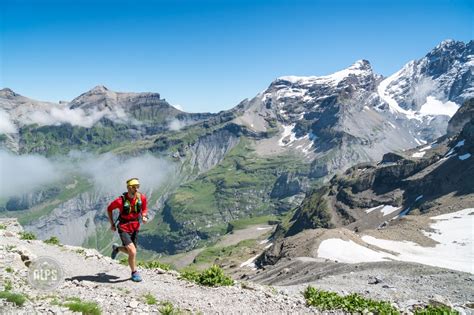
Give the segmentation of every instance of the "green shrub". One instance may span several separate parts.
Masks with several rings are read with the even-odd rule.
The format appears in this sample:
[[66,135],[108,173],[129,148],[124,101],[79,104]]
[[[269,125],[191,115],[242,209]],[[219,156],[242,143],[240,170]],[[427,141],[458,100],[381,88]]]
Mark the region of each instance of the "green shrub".
[[341,310],[353,313],[357,312],[358,313],[369,312],[385,314],[399,314],[399,311],[388,302],[382,301],[377,301],[365,298],[357,293],[354,293],[347,296],[341,296],[334,292],[319,290],[309,285],[303,293],[308,306],[314,306],[323,311],[326,310]]
[[51,306],[52,305],[62,306],[62,304],[57,297],[53,297],[53,298],[50,302]]
[[425,308],[421,309],[415,309],[414,314],[417,315],[455,315],[459,314],[459,312],[447,306],[441,306],[427,305]]
[[150,293],[149,293],[144,296],[145,302],[149,305],[153,305],[157,303],[157,299]]
[[6,226],[4,224],[0,224],[0,230],[2,230],[6,229]]
[[161,302],[161,306],[159,309],[160,314],[165,315],[175,315],[182,314],[182,313],[179,309],[175,309],[171,302],[167,301],[163,301],[165,302]]
[[192,269],[181,270],[180,277],[181,279],[185,279],[194,282],[199,283],[200,272],[197,271]]
[[5,271],[10,273],[14,273],[12,272],[14,271],[12,267],[9,266],[5,268]]
[[36,237],[34,233],[30,232],[21,232],[20,235],[20,239],[23,240],[36,240]]
[[5,299],[9,302],[16,304],[16,305],[21,307],[25,302],[26,301],[26,297],[23,295],[19,293],[14,293],[7,290],[3,291],[0,291],[0,299]]
[[93,315],[100,315],[101,311],[99,305],[95,302],[86,301],[82,301],[78,298],[70,298],[71,302],[64,303],[63,306],[69,307],[68,308],[72,311],[77,312],[81,312],[82,314]]
[[139,261],[137,264],[137,266],[147,269],[155,269],[159,268],[165,270],[170,270],[171,266],[168,264],[162,263],[156,260],[152,260],[154,261]]
[[47,240],[44,240],[44,243],[54,245],[61,245],[59,239],[55,236],[53,236]]
[[181,278],[195,282],[201,285],[210,286],[229,286],[234,284],[234,281],[229,277],[225,275],[223,271],[220,267],[216,265],[212,265],[211,267],[205,270],[200,273],[196,271],[189,270],[181,272]]
[[[154,260],[152,261],[137,261],[137,266],[146,269],[155,269],[159,268],[165,270],[169,270],[171,269],[171,265],[159,262],[160,261]],[[128,258],[124,258],[120,260],[119,263],[123,265],[128,266]]]
[[5,280],[4,287],[4,291],[11,291],[13,288],[12,281],[10,280]]

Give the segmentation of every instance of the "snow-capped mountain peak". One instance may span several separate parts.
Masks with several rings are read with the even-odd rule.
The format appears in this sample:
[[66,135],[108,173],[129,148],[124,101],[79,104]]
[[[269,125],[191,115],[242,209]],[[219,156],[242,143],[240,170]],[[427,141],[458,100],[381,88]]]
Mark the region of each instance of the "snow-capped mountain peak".
[[274,83],[281,81],[286,81],[292,84],[305,85],[323,84],[336,85],[348,77],[353,76],[373,76],[373,72],[369,61],[365,60],[358,60],[348,68],[338,71],[329,75],[321,76],[283,76],[274,81]]
[[473,40],[468,43],[451,40],[445,40],[438,45],[423,58],[409,62],[399,71],[382,81],[379,85],[377,91],[381,100],[387,104],[389,109],[392,113],[404,115],[408,118],[421,120],[425,115],[441,115],[452,116],[465,100],[474,96],[474,88],[472,70],[473,65],[474,47]]

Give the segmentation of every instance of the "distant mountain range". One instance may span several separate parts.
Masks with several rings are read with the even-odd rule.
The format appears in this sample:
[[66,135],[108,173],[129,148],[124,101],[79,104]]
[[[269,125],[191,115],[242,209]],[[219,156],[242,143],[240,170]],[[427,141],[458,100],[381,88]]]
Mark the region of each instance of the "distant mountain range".
[[[430,232],[441,235],[442,231],[436,231],[429,226],[435,221],[429,219],[435,216],[457,213],[451,218],[459,220],[461,211],[473,216],[474,194],[474,99],[470,99],[449,121],[449,134],[441,137],[431,143],[398,153],[387,153],[379,163],[363,163],[352,167],[342,174],[334,176],[328,183],[307,194],[301,205],[289,212],[279,225],[272,237],[273,245],[257,261],[262,266],[273,265],[287,267],[289,261],[298,257],[313,257],[303,264],[299,261],[292,274],[293,278],[303,277],[312,263],[328,263],[323,254],[322,243],[329,239],[348,243],[355,242],[361,251],[366,250],[366,258],[353,258],[353,262],[383,261],[386,256],[391,260],[422,261],[427,264],[473,273],[470,255],[464,249],[472,244],[472,235],[462,234],[448,244],[439,245],[441,237],[435,243],[429,237],[434,238]],[[402,240],[412,255],[390,256],[383,247],[372,247],[371,238],[366,235],[383,239],[387,243],[393,244]],[[428,259],[424,247],[431,247],[449,248],[452,256],[444,263],[432,258]],[[291,281],[290,277],[270,271],[261,277],[271,279],[272,283]],[[375,261],[368,253],[372,251],[381,255]],[[453,232],[454,225],[449,225],[448,231]],[[472,219],[468,225],[467,230],[472,229]],[[351,260],[350,255],[345,255],[346,260]],[[414,248],[409,242],[416,242]],[[341,250],[340,257],[345,257]]]
[[[406,150],[433,141],[446,133],[449,120],[464,102],[474,97],[472,74],[474,50],[474,43],[448,40],[442,42],[423,58],[410,62],[388,79],[374,73],[368,60],[359,60],[348,68],[330,75],[305,77],[287,76],[278,78],[254,98],[245,100],[227,112],[194,114],[182,112],[169,104],[156,93],[118,93],[100,85],[70,101],[58,104],[35,101],[20,95],[7,88],[0,90],[0,146],[15,155],[35,153],[50,157],[64,156],[74,150],[94,154],[114,154],[123,159],[148,153],[166,160],[176,166],[176,173],[163,185],[147,188],[152,200],[151,206],[155,219],[144,232],[143,246],[149,249],[172,253],[191,249],[213,240],[228,231],[233,222],[243,219],[282,214],[299,205],[307,193],[333,176],[358,163],[376,161],[389,152]],[[105,196],[81,174],[76,174],[75,182],[57,184],[47,192],[42,188],[3,201],[4,215],[22,216],[27,229],[35,230],[43,237],[58,235],[64,243],[87,244],[101,249],[106,248],[111,240],[101,234],[101,226],[106,221],[103,213]],[[80,231],[87,222],[88,231],[72,239],[68,230]]]

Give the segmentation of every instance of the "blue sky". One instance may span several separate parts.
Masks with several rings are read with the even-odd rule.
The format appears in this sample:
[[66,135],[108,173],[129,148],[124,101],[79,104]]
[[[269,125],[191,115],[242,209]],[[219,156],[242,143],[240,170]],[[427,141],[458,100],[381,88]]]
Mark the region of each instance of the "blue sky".
[[449,38],[466,42],[473,39],[473,22],[474,10],[472,1],[436,0],[360,1],[240,0],[200,1],[194,0],[158,1],[20,0],[4,0],[0,9],[0,87],[8,87],[25,96],[35,99],[49,101],[70,100],[100,83],[115,91],[142,92],[158,92],[171,104],[180,106],[190,112],[214,112],[231,108],[246,98],[251,98],[266,88],[276,77],[288,75],[326,75],[349,66],[358,59],[368,59],[376,73],[391,75],[410,60],[421,58],[441,41]]

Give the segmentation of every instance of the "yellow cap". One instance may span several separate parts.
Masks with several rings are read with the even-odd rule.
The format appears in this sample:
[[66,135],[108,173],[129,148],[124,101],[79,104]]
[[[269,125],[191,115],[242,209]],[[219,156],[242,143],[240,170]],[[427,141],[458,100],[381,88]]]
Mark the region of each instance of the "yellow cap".
[[139,185],[139,183],[138,178],[133,178],[126,181],[127,186],[130,186]]

